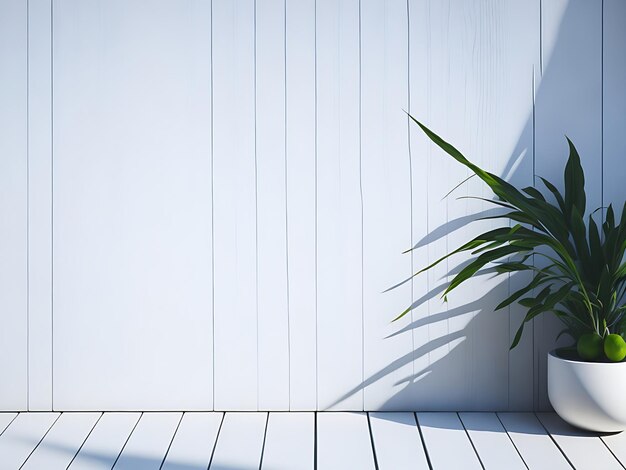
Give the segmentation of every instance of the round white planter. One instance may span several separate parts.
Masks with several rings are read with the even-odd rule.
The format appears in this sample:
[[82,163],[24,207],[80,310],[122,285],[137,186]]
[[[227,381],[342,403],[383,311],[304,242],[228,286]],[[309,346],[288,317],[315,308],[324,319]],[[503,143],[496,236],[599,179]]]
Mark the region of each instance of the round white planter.
[[548,393],[551,404],[559,416],[572,425],[588,430],[599,432],[618,432],[626,429],[626,402],[624,395],[626,388],[626,362],[615,363],[585,362],[560,358],[555,351],[551,351],[548,356]]

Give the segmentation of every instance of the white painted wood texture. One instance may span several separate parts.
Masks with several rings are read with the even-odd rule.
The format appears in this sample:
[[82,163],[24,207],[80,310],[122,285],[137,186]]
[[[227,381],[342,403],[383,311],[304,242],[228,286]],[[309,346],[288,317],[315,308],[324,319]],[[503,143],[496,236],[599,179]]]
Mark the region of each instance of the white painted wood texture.
[[411,285],[407,283],[387,292],[388,288],[411,275],[411,255],[401,254],[411,245],[411,179],[405,111],[408,107],[408,34],[407,3],[401,0],[363,1],[361,7],[361,166],[363,229],[363,314],[364,342],[363,346],[364,376],[364,409],[409,410],[413,400],[410,393],[406,393],[412,381],[414,348],[411,330],[402,331],[410,322],[410,315],[392,324],[389,320],[411,304]]
[[90,412],[91,413],[63,413],[30,456],[22,468],[34,470],[45,468],[54,469],[62,469],[67,468],[72,461],[92,430],[102,414]]
[[314,470],[315,456],[315,414],[303,412],[290,412],[288,413],[269,413],[263,453],[262,469],[275,470]]
[[182,413],[168,412],[166,413],[143,413],[132,433],[125,444],[113,468],[117,470],[153,470],[160,469],[170,445],[182,418]]
[[[2,0],[0,4],[2,72],[0,212],[4,229],[0,239],[0,320],[1,376],[14,378],[0,392],[0,409],[65,410],[294,410],[431,409],[520,410],[546,407],[544,354],[553,346],[554,323],[538,319],[514,352],[507,349],[524,311],[516,307],[493,315],[493,305],[526,279],[477,280],[454,293],[444,305],[437,295],[463,259],[455,260],[388,293],[381,292],[491,224],[468,222],[489,205],[454,197],[489,195],[484,186],[472,179],[444,201],[441,197],[468,173],[432,146],[401,111],[409,110],[483,166],[522,186],[533,184],[533,172],[559,182],[567,153],[564,132],[578,145],[586,170],[590,210],[605,202],[623,203],[621,172],[625,108],[623,36],[626,9],[620,1],[503,1],[363,0],[156,1],[147,9],[143,0],[30,0],[27,11],[22,1]],[[422,304],[400,322],[389,324],[394,315],[413,301]],[[413,244],[419,246],[410,256],[400,252]]]
[[362,218],[360,146],[359,121],[360,117],[359,70],[359,2],[355,0],[337,2],[333,0],[317,0],[316,5],[316,115],[317,239],[317,373],[318,409],[363,409],[363,317]]
[[374,469],[373,451],[369,432],[368,417],[366,413],[350,412],[339,412],[335,413],[318,413],[317,418],[317,468],[331,470],[345,468]]
[[52,179],[53,169],[52,130],[53,125],[52,110],[52,0],[33,0],[28,3],[28,40],[28,154],[28,338],[28,410],[33,411],[51,410],[53,401],[52,312],[53,253],[52,248]]
[[141,416],[141,413],[115,412],[106,412],[99,420],[94,428],[89,435],[76,455],[69,468],[73,470],[103,470],[112,468],[132,432],[135,428]]
[[287,247],[289,310],[289,402],[291,410],[317,410],[317,334],[316,263],[316,143],[315,28],[315,0],[287,1],[286,22],[286,101]]
[[589,433],[573,427],[562,420],[559,416],[554,413],[538,413],[537,416],[571,464],[578,470],[591,470],[600,468],[610,470],[623,468],[609,449],[595,433]]
[[449,468],[482,469],[481,463],[463,426],[457,414],[449,412],[426,412],[416,414],[419,425],[421,429],[425,447],[433,468]]
[[232,412],[225,415],[216,445],[210,468],[214,470],[226,470],[234,468],[245,470],[259,469],[260,467],[268,415],[267,413]]
[[0,388],[0,410],[27,410],[28,384],[27,344],[28,292],[27,265],[28,255],[27,216],[28,160],[27,147],[27,4],[18,0],[0,2],[0,73],[1,77],[0,96],[0,221],[2,233],[0,241],[0,374],[3,378],[3,384]]
[[316,260],[316,40],[315,0],[288,0],[286,6],[286,143],[288,278],[289,318],[290,410],[317,410],[317,343]]
[[[477,4],[465,2],[414,2],[409,7],[410,112],[453,143],[473,161],[522,185],[532,184],[532,100],[533,66],[538,60],[538,38],[529,37],[528,31],[538,27],[538,3],[502,2],[481,5],[481,15],[473,11]],[[466,258],[459,256],[442,263],[429,273],[418,276],[413,283],[413,298],[416,305],[411,326],[415,342],[414,383],[407,390],[416,409],[482,409],[532,406],[532,335],[527,337],[511,355],[507,352],[515,330],[509,335],[498,334],[486,341],[481,336],[486,329],[500,331],[516,328],[520,315],[516,311],[511,322],[508,310],[494,314],[493,307],[510,291],[506,278],[490,279],[485,276],[458,288],[443,303],[439,295]],[[413,272],[417,271],[483,231],[502,224],[498,222],[471,222],[474,214],[493,209],[489,204],[455,198],[466,196],[491,197],[488,188],[481,181],[471,180],[444,198],[451,189],[470,174],[432,144],[428,146],[422,132],[410,123],[413,185]],[[509,93],[512,85],[519,93]]]
[[213,412],[206,413],[190,412],[184,414],[166,456],[161,469],[174,470],[184,468],[188,470],[206,470],[209,465],[223,418],[223,413]]
[[375,451],[378,467],[382,469],[428,469],[429,467],[426,455],[414,413],[406,412],[373,412],[369,414],[372,440]]
[[257,220],[258,310],[258,408],[264,410],[289,410],[289,331],[287,243],[286,170],[286,98],[285,91],[286,83],[285,0],[264,0],[257,3],[255,8],[256,42],[256,105]]
[[[416,118],[424,120],[439,133],[460,146],[460,139],[466,140],[461,112],[450,112],[448,107],[466,103],[465,87],[459,89],[459,81],[465,81],[467,69],[462,51],[467,45],[465,35],[467,30],[461,26],[464,22],[464,2],[430,2],[426,12],[427,20],[433,27],[420,31],[413,31],[412,41],[421,42],[427,41],[428,51],[425,63],[426,71],[418,74],[426,80],[428,102],[420,108],[414,107]],[[442,263],[422,277],[422,282],[428,282],[428,324],[428,341],[424,342],[424,352],[428,357],[428,368],[418,371],[416,386],[418,393],[433,397],[426,409],[442,410],[447,408],[446,404],[457,401],[460,395],[469,392],[469,373],[463,361],[455,361],[454,357],[470,357],[465,329],[476,312],[475,308],[464,308],[458,300],[459,292],[449,298],[450,304],[443,302],[440,295],[450,278],[449,272],[460,260],[456,258]],[[465,171],[429,143],[427,149],[415,163],[426,173],[413,184],[427,184],[427,194],[428,206],[425,214],[418,214],[419,220],[427,225],[429,234],[438,229],[442,236],[429,240],[427,248],[429,264],[447,254],[449,247],[469,235],[464,223],[456,235],[448,229],[448,223],[454,220],[451,211],[458,216],[458,201],[443,196],[466,176]],[[432,54],[433,46],[441,51],[459,49],[456,54]],[[415,267],[415,272],[424,265]],[[466,209],[467,204],[460,202]]]
[[529,469],[543,469],[547,470],[552,469],[571,469],[571,467],[562,454],[546,430],[533,413],[521,413],[498,413],[498,416],[512,441]]
[[[409,150],[411,169],[411,248],[411,274],[429,264],[429,245],[425,242],[430,230],[427,215],[429,203],[429,183],[428,172],[430,167],[423,162],[428,162],[427,156],[428,144],[418,127],[407,118],[406,124],[409,134]],[[424,275],[411,279],[411,298],[410,327],[413,343],[413,351],[412,380],[420,386],[411,387],[415,402],[421,404],[429,401],[428,397],[432,395],[422,381],[430,372],[429,352],[431,345],[429,338],[430,330],[430,303],[427,299],[431,291],[432,285],[428,276]],[[430,47],[422,34],[430,28],[429,3],[425,1],[409,1],[408,6],[408,82],[407,111],[418,118],[426,105],[428,97],[428,87],[424,85],[425,76],[424,66],[428,61]],[[404,280],[398,277],[398,282]]]
[[54,23],[54,406],[64,410],[151,410],[210,409],[212,405],[211,229],[210,78],[210,5],[203,1],[182,2],[156,1],[147,12],[142,1],[112,1],[103,9],[100,1],[56,1]]
[[258,408],[258,327],[257,192],[256,173],[257,169],[255,111],[255,13],[253,1],[233,2],[226,0],[216,0],[212,4],[213,46],[212,52],[213,88],[213,165],[214,301],[213,309],[215,330],[214,363],[215,410],[253,410]]
[[471,412],[469,413],[459,413],[459,416],[485,469],[498,469],[503,468],[512,469],[526,469],[525,464],[496,414],[492,413]]
[[50,429],[60,415],[57,413],[52,413],[45,412],[41,413],[26,413],[20,414],[0,436],[0,469],[5,470],[14,470],[21,467]]

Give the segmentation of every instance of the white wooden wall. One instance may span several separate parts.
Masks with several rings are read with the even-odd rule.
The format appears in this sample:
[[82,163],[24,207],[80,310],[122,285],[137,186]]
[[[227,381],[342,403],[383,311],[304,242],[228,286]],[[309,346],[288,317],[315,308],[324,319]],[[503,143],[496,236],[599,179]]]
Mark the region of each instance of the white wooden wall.
[[[547,407],[545,358],[557,327],[550,318],[536,320],[514,352],[507,351],[523,312],[519,307],[494,314],[491,309],[524,278],[476,279],[442,302],[437,295],[463,259],[456,259],[387,293],[382,292],[493,223],[468,223],[475,214],[491,209],[488,204],[442,196],[469,174],[429,144],[403,111],[409,111],[461,148],[472,160],[520,185],[533,185],[536,174],[560,181],[566,154],[565,132],[577,144],[586,169],[589,207],[625,200],[623,161],[626,155],[626,1],[613,0],[0,0],[0,410],[363,410],[527,410]],[[472,179],[454,194],[490,196],[485,187]],[[413,301],[421,305],[396,324],[389,321]],[[400,253],[416,244],[413,254]]]

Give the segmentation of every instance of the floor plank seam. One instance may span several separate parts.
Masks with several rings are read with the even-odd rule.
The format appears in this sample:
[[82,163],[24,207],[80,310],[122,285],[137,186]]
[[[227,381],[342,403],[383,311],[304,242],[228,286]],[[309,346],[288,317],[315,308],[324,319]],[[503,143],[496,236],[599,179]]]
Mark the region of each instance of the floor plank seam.
[[16,413],[15,415],[5,427],[5,428],[0,431],[0,436],[6,431],[17,418],[21,413]]
[[181,415],[181,416],[174,432],[164,455],[161,463],[159,467],[159,470],[161,470],[163,466],[164,465],[170,450],[173,442],[179,429],[183,419],[185,415],[184,411]]
[[62,415],[62,413],[59,413],[57,417],[49,427],[33,449],[31,451],[26,458],[19,468],[21,469],[26,463],[48,434],[60,418]]
[[91,434],[100,421],[104,415],[101,411],[100,415],[84,439],[74,455],[70,461],[67,466],[67,468],[71,467],[72,464],[78,455]]
[[374,461],[375,469],[379,470],[379,468],[377,458],[375,445],[372,430],[369,412],[364,413],[366,414],[371,445],[372,453]]
[[539,417],[536,412],[532,412],[537,420],[546,432],[549,437],[559,450],[570,466],[574,469],[576,469],[576,468],[565,453],[565,452],[558,443],[554,437],[546,427],[543,423]]
[[601,437],[600,439],[605,446],[618,463],[621,467],[626,469],[626,468],[624,465],[611,449],[604,441]]
[[222,411],[222,416],[220,422],[213,446],[210,457],[209,462],[207,469],[209,469],[211,466],[217,446],[217,445],[220,435],[224,421],[226,413]]
[[603,438],[603,436],[599,436],[600,441],[603,443],[603,444],[613,456],[618,463],[622,468],[626,469],[626,467],[618,457],[613,451]]
[[526,469],[530,470],[529,466],[528,465],[517,446],[511,436],[509,432],[500,418],[499,413],[500,412],[496,412],[495,414],[502,427],[512,444],[523,463],[526,468]]
[[270,412],[267,412],[267,414],[264,432],[263,440],[259,464],[259,470],[261,470],[263,463],[267,434],[269,423]]
[[472,447],[483,470],[485,470],[485,467],[480,456],[470,435],[465,426],[465,424],[461,418],[461,417],[458,411],[456,414]]
[[429,468],[429,470],[434,470],[431,461],[426,443],[426,442],[423,435],[421,427],[419,423],[419,419],[417,415],[417,412],[413,412],[413,413],[419,434],[426,457]]
[[135,424],[132,429],[119,452],[112,466],[110,467],[113,469],[119,460],[122,454],[130,439],[142,418],[143,418],[145,412],[141,412],[141,413]]

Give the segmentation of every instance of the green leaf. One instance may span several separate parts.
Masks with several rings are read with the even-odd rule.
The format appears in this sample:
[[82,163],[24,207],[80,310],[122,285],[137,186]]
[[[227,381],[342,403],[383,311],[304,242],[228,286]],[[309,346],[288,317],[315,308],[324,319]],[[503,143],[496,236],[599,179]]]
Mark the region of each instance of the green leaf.
[[459,150],[436,134],[423,124],[409,114],[409,118],[415,122],[433,142],[453,158],[468,168],[487,184],[492,190],[497,197],[519,208],[529,206],[525,196],[513,186],[499,177],[482,169],[468,160]]
[[[589,225],[588,229],[589,239],[590,253],[591,259],[595,261],[595,263],[600,265],[604,264],[604,253],[597,224],[595,222],[591,214],[588,219],[589,221]],[[596,268],[596,270],[594,273],[594,278],[598,277],[599,273]]]
[[541,272],[534,276],[534,278],[527,285],[513,293],[503,301],[495,307],[496,311],[501,309],[511,304],[521,297],[535,288],[540,285],[542,280],[547,276]]
[[442,295],[445,296],[461,284],[473,276],[474,274],[488,263],[509,255],[526,251],[529,249],[526,249],[510,245],[508,246],[500,247],[481,254],[472,262],[463,268],[452,280]]
[[580,212],[576,206],[572,208],[570,220],[571,234],[578,254],[585,269],[590,270],[592,269],[591,264],[589,249],[587,241],[585,225]]
[[520,304],[525,307],[532,308],[542,303],[545,298],[549,295],[551,291],[551,287],[547,286],[535,297],[531,297],[525,298],[519,301]]
[[515,348],[518,344],[520,340],[522,335],[525,322],[522,322],[519,326],[513,341],[509,349],[511,350]]
[[543,177],[540,177],[541,180],[546,187],[553,195],[562,213],[565,214],[566,210],[564,200],[561,194],[555,186]]
[[522,189],[525,193],[536,199],[538,199],[544,202],[546,201],[543,195],[535,188],[531,186],[532,187],[527,187]]
[[566,216],[569,218],[574,207],[578,210],[579,214],[584,215],[585,211],[586,202],[584,184],[585,184],[584,173],[580,161],[579,155],[574,145],[569,138],[566,137],[569,146],[570,154],[566,165],[564,174],[565,184],[565,200]]
[[432,268],[451,256],[455,254],[476,249],[482,245],[491,242],[496,237],[500,235],[505,235],[511,231],[511,227],[502,227],[488,231],[478,236],[461,246],[444,256],[438,259],[429,265],[416,272],[413,276],[414,277]]

